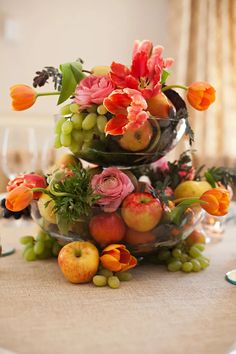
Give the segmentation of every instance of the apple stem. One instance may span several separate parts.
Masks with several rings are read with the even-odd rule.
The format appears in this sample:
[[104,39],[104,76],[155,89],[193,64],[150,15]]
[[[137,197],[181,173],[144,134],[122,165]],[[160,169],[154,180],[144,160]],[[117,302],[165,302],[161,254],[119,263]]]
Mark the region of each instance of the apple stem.
[[75,252],[75,256],[77,257],[81,257],[82,254],[80,249],[76,249]]

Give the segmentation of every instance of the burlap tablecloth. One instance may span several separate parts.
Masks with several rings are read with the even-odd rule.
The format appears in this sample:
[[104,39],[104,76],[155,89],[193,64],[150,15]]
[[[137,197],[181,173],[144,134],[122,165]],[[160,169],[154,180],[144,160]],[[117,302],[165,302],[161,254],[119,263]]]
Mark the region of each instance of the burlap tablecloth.
[[22,258],[18,239],[20,235],[32,233],[33,223],[17,228],[14,223],[4,227],[1,220],[0,232],[2,240],[16,247],[17,251],[14,255],[0,259],[0,346],[22,354],[73,354],[78,353],[95,354],[174,354],[226,354],[230,347],[236,340],[236,286],[229,284],[224,278],[226,272],[236,267],[236,245],[235,222],[228,222],[226,234],[222,242],[207,247],[207,253],[211,258],[211,265],[207,270],[194,274],[170,273],[161,267],[153,266],[140,266],[133,271],[134,281],[123,283],[120,289],[96,288],[91,284],[81,285],[72,285],[64,279],[55,260],[26,262]]

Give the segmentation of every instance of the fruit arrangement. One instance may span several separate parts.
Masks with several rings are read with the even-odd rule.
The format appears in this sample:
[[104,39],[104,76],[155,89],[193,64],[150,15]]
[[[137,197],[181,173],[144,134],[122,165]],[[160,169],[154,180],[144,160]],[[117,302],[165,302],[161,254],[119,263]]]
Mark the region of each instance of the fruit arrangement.
[[[18,213],[31,205],[31,216],[41,228],[36,237],[26,236],[20,241],[27,246],[23,253],[25,260],[32,261],[58,255],[58,265],[66,279],[73,283],[91,282],[98,287],[108,286],[113,289],[120,287],[120,282],[130,280],[133,276],[126,271],[145,261],[166,264],[169,271],[196,272],[209,266],[209,260],[201,254],[204,249],[202,237],[195,229],[205,211],[213,215],[226,215],[230,199],[226,183],[219,185],[220,180],[214,170],[208,170],[203,177],[194,170],[188,153],[181,154],[180,159],[172,163],[165,160],[164,155],[174,147],[185,133],[192,143],[194,136],[189,122],[186,103],[173,88],[186,89],[188,103],[198,110],[206,110],[215,101],[215,89],[209,84],[201,81],[188,86],[178,85],[167,85],[167,79],[170,74],[169,68],[174,60],[170,58],[164,59],[162,46],[154,47],[150,41],[134,42],[131,67],[115,62],[108,66],[97,66],[90,70],[84,69],[83,60],[59,65],[59,69],[47,67],[37,72],[33,82],[34,88],[24,85],[16,85],[11,88],[12,105],[14,110],[22,110],[30,108],[39,96],[58,95],[58,104],[63,104],[55,122],[55,148],[68,147],[72,154],[65,154],[50,169],[46,175],[23,174],[8,183],[5,206],[9,211]],[[36,92],[35,88],[44,86],[52,77],[55,91],[51,92]],[[97,164],[85,168],[80,159]]]

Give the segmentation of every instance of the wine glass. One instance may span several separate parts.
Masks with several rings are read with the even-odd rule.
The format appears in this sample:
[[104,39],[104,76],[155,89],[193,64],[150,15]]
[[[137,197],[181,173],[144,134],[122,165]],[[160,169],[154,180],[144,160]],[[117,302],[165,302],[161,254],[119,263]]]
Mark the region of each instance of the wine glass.
[[9,179],[14,179],[18,174],[25,173],[35,171],[37,165],[37,161],[38,153],[35,132],[33,128],[13,127],[8,127],[4,129],[3,134],[1,154],[2,160],[2,167],[3,171]]

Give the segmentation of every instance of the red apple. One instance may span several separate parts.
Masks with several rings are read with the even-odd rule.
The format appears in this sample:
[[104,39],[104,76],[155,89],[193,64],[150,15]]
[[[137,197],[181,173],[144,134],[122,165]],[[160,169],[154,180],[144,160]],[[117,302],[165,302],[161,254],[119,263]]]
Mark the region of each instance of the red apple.
[[125,236],[124,241],[125,242],[131,245],[139,245],[149,243],[155,242],[156,238],[155,234],[149,231],[143,232],[136,231],[130,228],[128,228]]
[[149,193],[145,192],[135,192],[127,196],[123,202],[121,212],[123,218],[126,224],[131,228],[137,231],[144,232],[148,231],[154,228],[159,222],[162,216],[163,210],[160,201]]
[[115,212],[111,213],[105,213],[105,212],[92,217],[89,224],[89,228],[91,236],[95,239],[102,248],[112,243],[120,242],[125,235],[126,228],[124,223],[121,217]]
[[93,277],[97,272],[99,264],[99,253],[97,249],[93,244],[89,242],[80,241],[76,241],[68,244],[63,247],[60,251],[58,257],[58,263],[62,272],[67,280],[68,280],[72,283],[86,283],[91,281]]

